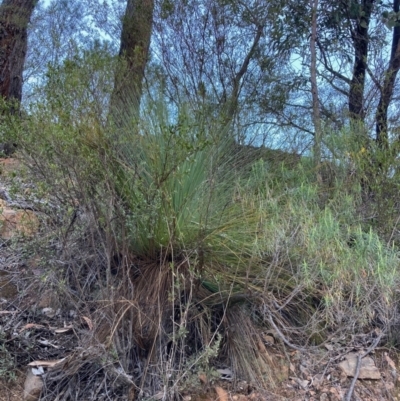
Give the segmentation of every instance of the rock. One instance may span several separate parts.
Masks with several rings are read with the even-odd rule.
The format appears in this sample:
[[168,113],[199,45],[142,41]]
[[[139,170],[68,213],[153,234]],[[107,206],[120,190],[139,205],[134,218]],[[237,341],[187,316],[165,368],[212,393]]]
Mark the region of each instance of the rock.
[[0,143],[0,155],[3,156],[9,156],[16,152],[17,148],[17,144],[13,143],[7,142],[5,143]]
[[[362,359],[361,364],[360,372],[358,378],[361,379],[379,380],[381,377],[380,372],[376,366],[372,358],[367,356]],[[346,359],[338,364],[339,368],[349,377],[354,377],[356,370],[358,358],[358,354],[351,353],[346,355]]]
[[43,314],[50,318],[52,318],[56,315],[56,311],[53,308],[49,307],[45,307],[47,308],[43,308],[42,311]]
[[28,371],[24,386],[24,401],[35,401],[39,400],[40,396],[43,386],[43,381],[41,376],[39,375],[35,375],[33,372],[32,368],[29,368]]
[[29,210],[22,210],[10,208],[5,201],[0,199],[0,237],[3,239],[10,239],[19,234],[27,236],[33,236],[37,231],[39,227],[39,222],[37,217],[33,211]]
[[6,188],[2,187],[0,187],[0,199],[6,201],[10,201],[11,199],[9,194]]

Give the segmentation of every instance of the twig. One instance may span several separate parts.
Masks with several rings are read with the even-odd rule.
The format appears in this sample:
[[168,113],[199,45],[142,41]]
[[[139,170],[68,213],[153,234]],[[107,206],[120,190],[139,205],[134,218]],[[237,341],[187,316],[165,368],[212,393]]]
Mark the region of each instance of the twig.
[[284,343],[291,348],[295,349],[301,352],[305,352],[307,351],[303,348],[295,345],[290,342],[289,341],[280,330],[273,320],[272,317],[271,313],[268,313],[268,319],[271,324],[276,332]]
[[345,400],[346,401],[351,401],[352,395],[354,391],[355,385],[359,375],[361,367],[362,356],[359,353],[357,360],[356,371],[355,373]]
[[363,358],[368,355],[371,351],[375,349],[379,343],[383,335],[383,332],[380,332],[380,333],[373,343],[371,345],[363,354],[359,354],[358,357],[357,362],[356,371],[350,386],[349,390],[345,399],[345,401],[351,401],[352,396],[354,391],[355,385],[359,375],[361,367],[361,363],[362,359]]
[[387,243],[388,246],[390,246],[390,244],[394,235],[396,228],[400,220],[400,215],[399,215],[394,226],[390,237]]

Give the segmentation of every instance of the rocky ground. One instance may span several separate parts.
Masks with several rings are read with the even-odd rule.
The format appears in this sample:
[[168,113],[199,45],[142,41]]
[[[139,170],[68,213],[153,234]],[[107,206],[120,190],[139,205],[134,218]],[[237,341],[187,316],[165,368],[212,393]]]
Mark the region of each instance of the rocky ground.
[[[41,391],[47,375],[57,372],[60,381],[77,377],[70,372],[74,362],[98,356],[104,351],[99,344],[94,345],[90,341],[94,325],[87,311],[65,308],[58,300],[58,294],[53,290],[44,288],[41,284],[43,273],[32,255],[21,255],[19,241],[39,235],[40,217],[21,197],[13,197],[10,178],[20,167],[16,159],[2,159],[0,166],[0,391],[0,400],[41,400]],[[216,370],[220,377],[214,378],[204,373],[196,373],[189,388],[182,389],[181,399],[187,401],[235,400],[239,401],[262,400],[319,400],[323,401],[356,400],[368,401],[379,400],[400,400],[399,355],[397,349],[381,346],[385,343],[380,331],[371,329],[370,333],[350,339],[332,338],[322,346],[310,349],[295,348],[283,342],[280,334],[273,331],[263,333],[264,342],[255,351],[255,358],[262,353],[269,353],[271,386],[268,391],[258,389],[252,383],[232,381],[232,373],[228,368]],[[76,386],[90,386],[91,399],[106,399],[102,369],[84,376]],[[129,394],[114,399],[135,400],[137,396],[133,387]],[[163,400],[165,393],[149,394],[148,400]],[[81,338],[89,339],[86,344],[82,344]],[[118,371],[114,368],[114,374],[118,380]],[[64,394],[64,399],[73,399]]]

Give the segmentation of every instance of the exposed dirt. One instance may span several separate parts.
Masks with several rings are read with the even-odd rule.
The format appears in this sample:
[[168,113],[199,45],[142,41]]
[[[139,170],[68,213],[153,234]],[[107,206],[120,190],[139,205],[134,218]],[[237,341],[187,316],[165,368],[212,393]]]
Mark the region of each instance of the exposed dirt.
[[[197,390],[182,392],[182,401],[214,401],[218,400],[241,401],[260,401],[287,400],[302,401],[306,400],[313,401],[340,401],[345,399],[350,383],[350,379],[343,376],[337,368],[333,366],[325,371],[325,375],[321,372],[314,375],[303,374],[304,370],[298,365],[299,369],[296,368],[292,376],[269,391],[257,390],[244,381],[234,384],[224,381],[219,381],[211,383],[204,383],[199,379]],[[385,360],[388,351],[381,349],[373,357],[377,366],[382,366],[380,369],[382,377],[379,381],[365,380],[357,380],[352,400],[367,401],[400,400],[400,383],[393,370],[389,368]],[[21,372],[17,372],[15,382],[0,381],[0,400],[23,400],[23,389],[25,374]],[[155,394],[155,399],[161,399],[162,394]],[[306,375],[307,379],[303,379]]]
[[[337,401],[344,400],[351,384],[352,378],[343,373],[338,365],[350,351],[365,351],[364,339],[358,338],[349,346],[343,346],[333,342],[327,345],[330,350],[324,348],[302,352],[286,348],[276,339],[276,344],[264,344],[273,362],[271,366],[271,385],[274,381],[277,385],[268,391],[258,389],[244,381],[233,383],[229,380],[208,380],[206,376],[199,374],[197,380],[191,389],[181,391],[182,401],[210,401],[219,400],[242,401],[282,400]],[[23,384],[27,364],[35,360],[53,361],[68,357],[70,366],[81,348],[78,339],[84,332],[90,333],[91,324],[89,319],[78,311],[59,310],[55,311],[48,307],[35,310],[30,307],[23,311],[15,308],[12,301],[3,301],[0,313],[0,325],[4,334],[8,353],[6,357],[12,357],[17,368],[15,384],[2,380],[0,384],[0,400],[21,400]],[[379,380],[357,380],[352,400],[372,401],[400,399],[399,358],[396,349],[378,348],[370,355],[380,374]],[[154,394],[155,399],[162,399],[163,394]]]
[[19,401],[23,400],[23,393],[25,377],[25,373],[21,372],[17,372],[15,380],[12,381],[0,380],[0,401]]
[[0,158],[0,172],[3,177],[6,176],[17,173],[22,167],[21,164],[17,158]]

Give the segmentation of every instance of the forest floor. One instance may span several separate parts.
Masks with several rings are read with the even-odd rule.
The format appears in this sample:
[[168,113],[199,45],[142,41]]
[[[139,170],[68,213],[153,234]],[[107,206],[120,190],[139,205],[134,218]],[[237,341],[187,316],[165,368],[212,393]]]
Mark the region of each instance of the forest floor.
[[[64,307],[56,291],[51,289],[43,291],[42,272],[34,259],[18,254],[17,237],[23,233],[26,240],[35,235],[37,228],[34,212],[25,207],[20,208],[9,199],[8,177],[18,171],[18,162],[13,159],[2,159],[0,169],[0,219],[2,223],[0,227],[0,401],[29,400],[34,401],[40,399],[41,376],[56,366],[62,367],[66,360],[69,364],[91,346],[90,339],[94,337],[92,320],[85,309],[69,309]],[[390,400],[400,400],[400,352],[393,347],[389,348],[378,344],[371,349],[373,327],[371,332],[362,336],[354,336],[350,343],[341,338],[334,338],[320,347],[294,349],[283,343],[278,335],[272,331],[264,333],[264,343],[255,353],[255,357],[262,352],[269,353],[271,386],[268,390],[258,388],[255,384],[242,381],[232,381],[230,369],[219,369],[222,378],[212,379],[199,372],[194,378],[192,388],[182,389],[181,399],[187,401],[231,401],[294,400],[324,401],[357,400],[367,401]],[[163,400],[164,394],[152,394],[147,400]],[[358,354],[365,354],[360,364],[360,372],[356,373]],[[133,392],[119,399],[133,400],[138,397]],[[34,387],[39,381],[39,389]],[[353,379],[355,373],[359,379]]]

